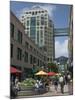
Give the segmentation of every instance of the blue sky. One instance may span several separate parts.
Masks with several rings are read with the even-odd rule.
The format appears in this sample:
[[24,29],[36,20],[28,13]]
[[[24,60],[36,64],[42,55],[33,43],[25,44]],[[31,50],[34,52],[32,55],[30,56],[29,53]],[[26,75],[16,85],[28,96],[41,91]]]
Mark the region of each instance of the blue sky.
[[[61,4],[63,5],[55,4],[37,3],[23,2],[11,1],[10,3],[10,7],[11,11],[13,11],[16,16],[19,17],[19,16],[23,10],[23,9],[28,10],[26,9],[31,9],[32,7],[32,6],[36,5],[40,5],[40,6],[48,11],[49,15],[53,21],[54,23],[54,27],[57,28],[63,28],[68,27],[69,19],[70,5],[65,5]],[[67,43],[68,37],[61,37],[59,38],[55,38],[55,55],[56,57],[63,56],[68,56],[68,41]],[[60,54],[58,48],[60,48],[63,47],[62,49],[62,53],[60,50]]]

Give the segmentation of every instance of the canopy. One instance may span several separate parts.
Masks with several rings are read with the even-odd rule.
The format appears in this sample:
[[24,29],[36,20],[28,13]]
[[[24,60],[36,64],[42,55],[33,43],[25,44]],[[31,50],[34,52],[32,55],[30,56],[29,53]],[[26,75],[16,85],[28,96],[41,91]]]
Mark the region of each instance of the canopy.
[[41,70],[41,71],[38,72],[34,75],[49,75],[47,73]]
[[21,73],[21,71],[13,67],[10,67],[10,72],[13,73]]
[[49,76],[53,76],[57,74],[54,72],[48,72],[48,73]]

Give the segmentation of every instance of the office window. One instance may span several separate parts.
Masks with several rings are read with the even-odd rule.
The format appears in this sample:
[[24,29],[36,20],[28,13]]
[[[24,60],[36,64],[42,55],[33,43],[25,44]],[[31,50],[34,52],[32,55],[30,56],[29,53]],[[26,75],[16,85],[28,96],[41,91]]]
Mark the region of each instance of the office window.
[[36,26],[36,17],[31,17],[31,26]]
[[41,30],[40,35],[41,38],[43,38],[43,30]]
[[37,16],[37,20],[39,20],[39,18],[41,17]]
[[32,16],[33,15],[36,13],[32,12]]
[[17,38],[19,43],[22,43],[22,32],[18,30],[18,33]]
[[39,58],[38,60],[38,67],[39,65]]
[[24,16],[21,17],[24,18]]
[[33,57],[34,56],[30,55],[30,64],[33,64]]
[[47,14],[44,15],[47,16]]
[[28,50],[29,47],[29,43],[27,42],[25,42],[25,46]]
[[11,44],[11,53],[10,51],[11,55],[11,59],[13,56],[13,44]]
[[35,40],[36,28],[37,27],[30,27],[30,37],[34,40]]
[[17,48],[17,58],[18,60],[22,60],[22,50],[19,48]]
[[29,20],[27,20],[27,26],[29,26]]
[[39,29],[37,32],[37,43],[39,43]]
[[43,27],[39,27],[42,29],[43,29]]
[[39,30],[39,26],[35,27],[38,29],[36,30]]
[[33,62],[35,65],[36,61],[36,58],[34,56],[33,58]]
[[54,25],[50,24],[50,28],[51,27]]
[[41,13],[41,11],[38,12]]
[[28,12],[25,13],[28,14]]
[[27,31],[27,35],[29,36],[29,31]]
[[41,16],[41,25],[44,25],[44,16]]
[[36,49],[34,47],[34,54],[36,54]]
[[11,37],[14,38],[14,24],[11,23],[10,25]]
[[43,45],[43,40],[41,38],[41,45]]
[[37,16],[37,11],[35,13]]
[[44,13],[44,11],[41,12]]
[[37,26],[41,25],[40,24],[40,21],[38,19],[37,21]]
[[31,17],[27,17],[27,21],[29,18]]
[[24,59],[25,60],[23,61],[28,62],[28,54],[25,50]]
[[28,30],[29,30],[29,27],[25,28]]
[[30,44],[30,51],[34,50],[33,49],[33,48]]

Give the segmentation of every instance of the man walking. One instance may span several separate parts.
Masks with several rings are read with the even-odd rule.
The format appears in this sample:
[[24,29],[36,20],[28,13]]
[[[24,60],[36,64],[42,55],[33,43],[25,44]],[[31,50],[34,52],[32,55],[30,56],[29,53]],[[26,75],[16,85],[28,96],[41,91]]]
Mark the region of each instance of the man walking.
[[71,79],[71,74],[69,72],[67,76],[68,82],[68,90],[69,94],[71,94],[72,96],[73,92],[73,88],[72,90],[73,85],[72,78]]
[[59,77],[60,89],[61,87],[61,93],[64,93],[64,79],[62,75]]

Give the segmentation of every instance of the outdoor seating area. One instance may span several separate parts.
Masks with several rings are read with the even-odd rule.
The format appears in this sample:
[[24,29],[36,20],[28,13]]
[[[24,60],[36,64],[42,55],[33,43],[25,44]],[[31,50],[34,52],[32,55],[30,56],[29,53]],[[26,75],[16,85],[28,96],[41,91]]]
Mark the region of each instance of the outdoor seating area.
[[[21,83],[18,79],[18,78],[17,76],[14,83],[10,82],[12,83],[11,86],[11,92],[12,96],[10,97],[24,96],[39,95],[46,93],[50,91],[50,84],[52,84],[51,79],[53,82],[53,78],[54,76],[57,77],[62,74],[58,73],[52,72],[46,72],[42,70],[41,70],[36,73],[34,73],[34,78],[26,78],[26,79],[21,81]],[[18,70],[17,72],[17,68],[15,72],[14,70],[12,73],[12,69],[11,72],[11,73],[15,74],[13,73],[17,73],[21,74],[21,71]],[[38,78],[39,76],[39,80]]]

